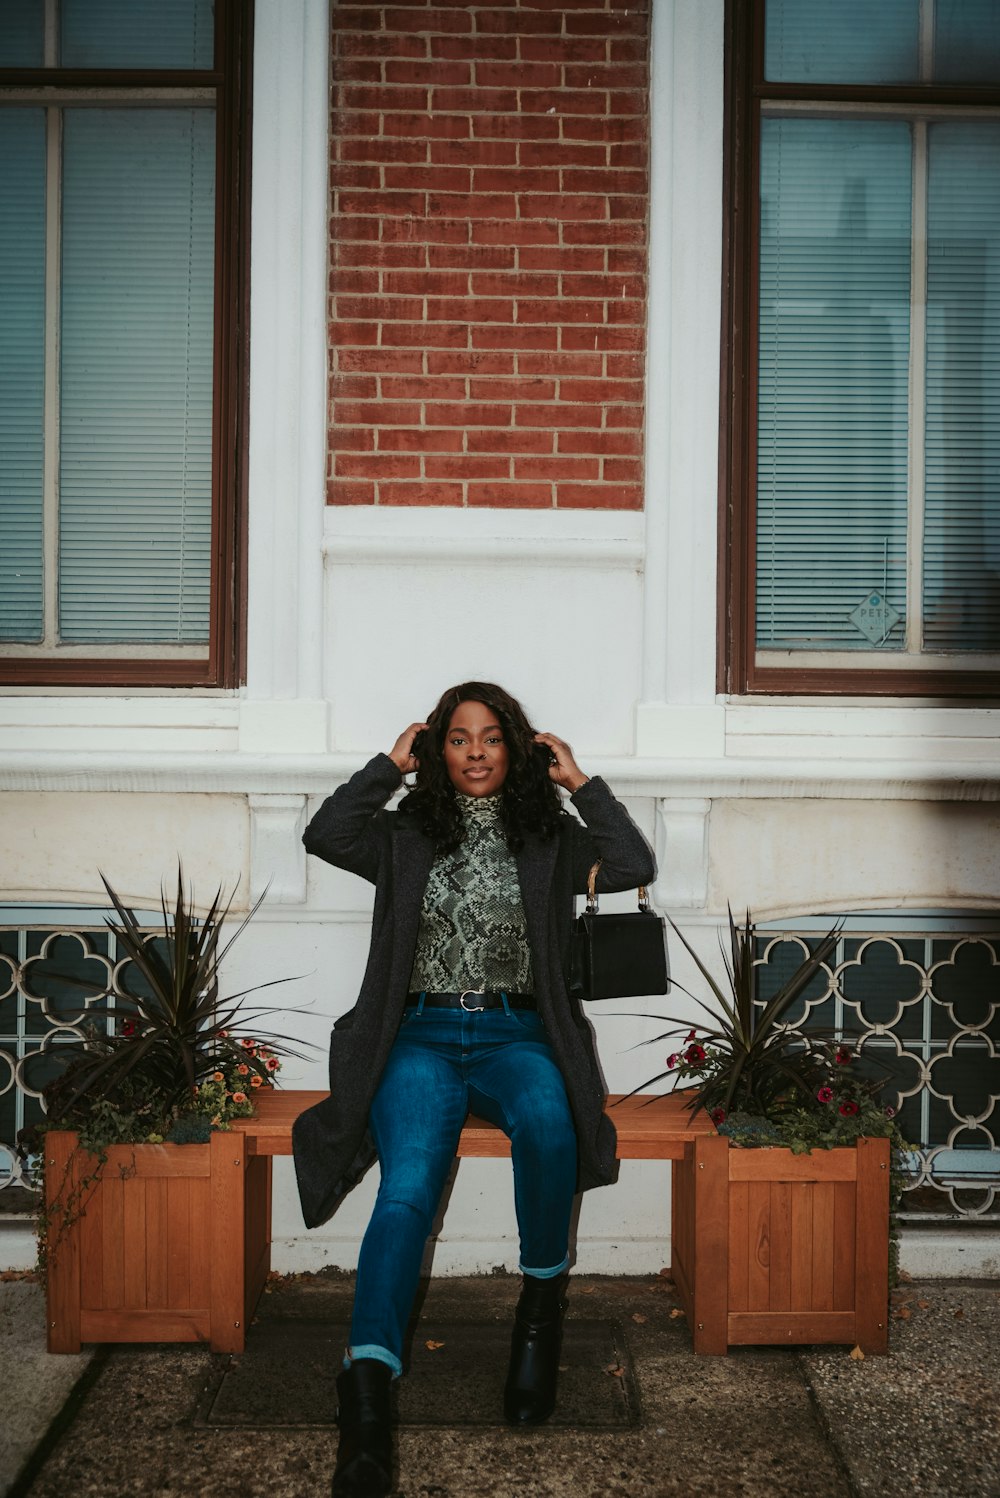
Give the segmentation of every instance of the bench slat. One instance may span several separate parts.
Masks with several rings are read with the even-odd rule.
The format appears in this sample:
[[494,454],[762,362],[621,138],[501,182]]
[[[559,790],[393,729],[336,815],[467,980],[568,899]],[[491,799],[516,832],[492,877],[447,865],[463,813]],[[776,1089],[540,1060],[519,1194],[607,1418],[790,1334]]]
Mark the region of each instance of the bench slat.
[[[660,1095],[639,1094],[625,1100],[618,1094],[609,1098],[606,1110],[617,1128],[619,1159],[677,1159],[683,1157],[684,1145],[700,1137],[713,1135],[716,1130],[704,1110],[693,1117],[687,1107],[688,1093]],[[245,1135],[247,1152],[258,1155],[290,1155],[292,1125],[299,1114],[329,1095],[321,1091],[269,1089],[255,1096],[256,1114],[251,1118],[234,1120],[231,1127]],[[463,1128],[457,1155],[466,1158],[502,1158],[510,1155],[509,1139],[495,1126],[471,1115]]]

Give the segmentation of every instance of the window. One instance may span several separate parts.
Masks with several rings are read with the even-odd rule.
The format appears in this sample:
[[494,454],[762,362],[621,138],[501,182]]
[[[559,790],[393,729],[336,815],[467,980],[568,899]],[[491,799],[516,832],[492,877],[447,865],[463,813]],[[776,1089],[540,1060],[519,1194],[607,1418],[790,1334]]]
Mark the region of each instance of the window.
[[244,1],[176,0],[28,0],[0,6],[0,324],[5,332],[0,374],[0,681],[25,684],[233,685],[238,680],[246,279],[241,249],[246,227],[249,7]]
[[[983,913],[902,912],[848,915],[834,955],[787,1014],[788,1023],[848,1042],[871,1076],[886,1080],[884,1100],[896,1107],[902,1135],[913,1148],[901,1215],[910,1220],[952,1218],[1000,1221],[1000,997],[996,982],[1000,964],[1000,921]],[[756,929],[757,1005],[763,1006],[833,923],[832,916],[771,923]]]
[[992,0],[843,0],[834,7],[807,0],[730,0],[727,23],[727,420],[723,459],[728,691],[983,695],[1000,691],[1000,9]]
[[[107,1034],[132,1010],[120,991],[123,981],[134,990],[137,974],[116,969],[120,960],[113,934],[106,929],[103,910],[81,908],[7,907],[0,911],[0,1190],[26,1184],[15,1146],[20,1129],[43,1118],[42,1090],[61,1072],[59,1048],[83,1040],[88,1033]],[[96,985],[93,994],[66,981],[67,977]],[[156,929],[160,917],[139,915],[140,920]]]

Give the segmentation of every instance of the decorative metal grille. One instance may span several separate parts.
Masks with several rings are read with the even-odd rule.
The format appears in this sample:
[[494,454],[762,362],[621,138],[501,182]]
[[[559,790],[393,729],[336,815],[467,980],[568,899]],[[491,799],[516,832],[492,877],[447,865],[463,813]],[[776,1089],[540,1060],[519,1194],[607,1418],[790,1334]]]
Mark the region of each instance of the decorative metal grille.
[[[97,912],[77,910],[66,924],[0,925],[0,1188],[29,1185],[14,1147],[19,1129],[43,1117],[42,1089],[59,1071],[58,1048],[92,1033],[105,1033],[122,1010],[133,1009],[122,996],[121,982],[129,961],[118,959],[113,935],[101,923]],[[101,987],[93,995],[65,980],[65,976],[85,978]],[[135,991],[136,973],[129,973],[127,985]]]
[[[819,972],[788,1015],[789,1023],[822,1030],[848,1042],[889,1077],[883,1097],[897,1108],[901,1133],[915,1147],[910,1162],[914,1177],[903,1198],[901,1217],[910,1220],[950,1217],[997,1221],[1000,1215],[1000,921],[954,917],[913,917],[885,919],[848,917],[832,963]],[[757,1003],[762,1006],[832,923],[832,919],[783,924],[781,932],[757,930]]]

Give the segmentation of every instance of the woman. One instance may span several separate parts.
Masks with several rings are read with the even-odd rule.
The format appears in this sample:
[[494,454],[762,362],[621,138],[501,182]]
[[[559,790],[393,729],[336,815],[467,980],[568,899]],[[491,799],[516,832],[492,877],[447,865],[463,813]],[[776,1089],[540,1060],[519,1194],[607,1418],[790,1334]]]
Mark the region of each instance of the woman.
[[[574,894],[585,891],[588,872],[599,858],[598,890],[623,890],[651,881],[655,869],[646,842],[604,783],[585,776],[560,738],[533,730],[518,702],[496,685],[468,681],[445,692],[426,723],[414,723],[323,804],[303,835],[307,851],[375,883],[371,954],[358,1003],[334,1025],[330,1058],[330,1097],[301,1116],[293,1131],[296,1167],[306,1224],[320,1224],[377,1155],[383,1179],[361,1250],[349,1347],[339,1382],[341,1439],[333,1487],[335,1498],[390,1491],[389,1384],[402,1370],[403,1338],[417,1288],[421,1258],[467,1112],[495,1121],[511,1138],[523,1287],[516,1314],[503,1408],[510,1423],[533,1424],[547,1419],[553,1408],[574,1192],[612,1182],[617,1173],[614,1129],[604,1114],[604,1093],[591,1035],[565,980]],[[417,779],[395,814],[383,807],[410,771]],[[560,788],[569,793],[585,826],[562,809]]]

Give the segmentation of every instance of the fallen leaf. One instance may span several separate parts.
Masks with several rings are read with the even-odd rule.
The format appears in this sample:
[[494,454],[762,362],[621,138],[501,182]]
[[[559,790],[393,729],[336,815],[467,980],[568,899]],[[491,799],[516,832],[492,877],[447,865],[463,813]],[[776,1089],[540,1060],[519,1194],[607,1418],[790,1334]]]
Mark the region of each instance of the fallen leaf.
[[658,1278],[646,1288],[655,1293],[665,1293],[670,1294],[676,1292],[676,1287],[675,1283],[672,1279],[664,1278]]
[[671,1266],[667,1266],[658,1271],[658,1277],[670,1279],[672,1278],[672,1271]]
[[625,1369],[622,1365],[615,1363],[611,1363],[602,1370],[612,1376],[620,1378],[624,1376]]
[[631,1318],[634,1323],[641,1325],[646,1323],[648,1318],[642,1313],[637,1312],[632,1314]]
[[894,1315],[895,1319],[908,1320],[912,1318],[912,1311],[906,1306],[900,1306],[895,1310]]
[[958,1307],[954,1313],[955,1318],[964,1318],[964,1311],[962,1307]]
[[684,1311],[680,1308],[672,1308],[669,1314],[671,1319],[676,1319],[685,1315]]
[[925,1310],[930,1307],[931,1302],[925,1299],[918,1299],[916,1304],[920,1309]]
[[852,1360],[864,1360],[865,1354],[859,1345],[855,1345],[852,1349],[849,1355]]
[[441,1348],[446,1344],[442,1341],[428,1340],[425,1343],[425,1347],[430,1351],[435,1351]]
[[576,1287],[577,1293],[588,1294],[593,1294],[596,1290],[596,1286],[592,1285],[584,1285]]

